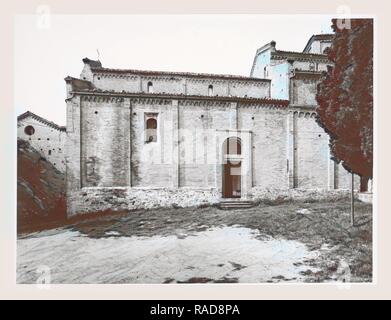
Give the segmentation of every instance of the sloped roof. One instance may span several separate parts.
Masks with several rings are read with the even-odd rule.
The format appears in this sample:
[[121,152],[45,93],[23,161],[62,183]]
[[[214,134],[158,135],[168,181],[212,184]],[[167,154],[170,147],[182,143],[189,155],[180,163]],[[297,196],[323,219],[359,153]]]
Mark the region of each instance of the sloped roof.
[[72,90],[77,91],[75,90],[93,89],[94,89],[94,86],[90,81],[67,76],[64,80],[72,86]]
[[303,53],[309,52],[308,51],[311,45],[314,41],[332,41],[334,37],[334,34],[316,34],[318,35],[313,35],[308,41],[303,51]]
[[66,131],[66,127],[64,126],[60,126],[55,123],[50,121],[35,114],[29,111],[26,112],[18,116],[17,120],[20,121],[30,117],[56,130],[65,132]]
[[86,57],[87,58],[82,59],[83,63],[88,64],[92,67],[102,67],[102,65],[100,61],[98,60],[92,60]]

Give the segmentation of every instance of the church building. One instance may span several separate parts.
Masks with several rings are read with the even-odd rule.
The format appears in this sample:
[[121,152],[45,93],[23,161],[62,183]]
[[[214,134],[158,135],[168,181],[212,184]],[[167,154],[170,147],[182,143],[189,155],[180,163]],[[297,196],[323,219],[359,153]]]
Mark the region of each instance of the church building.
[[67,154],[66,158],[68,215],[111,209],[113,210],[215,204],[225,200],[250,201],[258,199],[263,190],[286,190],[294,188],[328,190],[349,188],[351,175],[330,158],[327,134],[316,124],[316,86],[329,63],[325,51],[331,44],[333,35],[314,35],[301,53],[277,50],[275,42],[270,42],[257,50],[249,76],[181,72],[151,71],[106,68],[98,61],[83,59],[84,67],[79,78],[66,77],[67,99]]

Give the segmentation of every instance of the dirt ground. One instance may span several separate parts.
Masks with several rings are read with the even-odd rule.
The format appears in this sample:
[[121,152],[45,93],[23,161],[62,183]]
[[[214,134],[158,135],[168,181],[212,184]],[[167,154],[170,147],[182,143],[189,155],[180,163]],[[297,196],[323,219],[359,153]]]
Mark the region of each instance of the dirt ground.
[[55,221],[64,220],[66,216],[65,174],[60,172],[49,162],[45,159],[26,141],[22,140],[17,140],[17,224],[19,233],[40,225],[46,225],[51,222]]
[[[207,233],[225,230],[232,233],[233,228],[244,228],[251,231],[257,240],[293,241],[297,245],[303,244],[310,254],[306,254],[304,260],[290,261],[288,255],[284,261],[283,250],[280,263],[288,262],[299,268],[301,277],[296,281],[311,282],[372,282],[372,205],[356,202],[356,227],[350,226],[350,205],[348,199],[339,201],[267,203],[249,209],[237,210],[222,210],[216,207],[176,209],[164,209],[145,211],[138,211],[91,219],[73,224],[59,230],[53,230],[51,234],[67,231],[76,232],[91,240],[116,239],[132,238],[137,239],[171,239],[184,240],[196,237],[210,237]],[[165,283],[226,283],[239,282],[236,277],[215,279],[194,274],[187,279],[178,280],[174,277],[165,277]],[[270,278],[262,278],[264,282],[276,282],[293,281],[285,276],[275,274]],[[40,233],[19,235],[19,241],[28,241],[41,237]],[[28,264],[20,265],[19,260],[23,260],[23,252],[18,251],[18,272],[22,275]],[[244,271],[248,266],[230,262],[232,266],[231,271]],[[224,242],[224,232],[220,232],[217,237]],[[256,250],[257,245],[251,242],[251,250]],[[233,236],[240,240],[240,232]],[[31,259],[40,261],[39,255]],[[247,248],[241,248],[241,255]],[[187,246],[197,245],[189,242]],[[280,245],[286,246],[288,242]]]

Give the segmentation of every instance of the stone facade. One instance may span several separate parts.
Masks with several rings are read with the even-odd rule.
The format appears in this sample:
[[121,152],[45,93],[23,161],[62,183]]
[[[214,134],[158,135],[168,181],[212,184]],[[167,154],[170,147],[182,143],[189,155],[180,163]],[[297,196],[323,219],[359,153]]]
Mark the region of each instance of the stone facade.
[[28,111],[18,117],[17,128],[17,135],[18,139],[29,141],[32,147],[41,154],[41,156],[50,162],[61,172],[65,172],[66,167],[65,162],[66,128],[58,125]]
[[80,79],[66,77],[67,95],[67,179],[68,215],[72,215],[109,209],[116,210],[176,206],[194,206],[217,203],[223,198],[253,199],[267,190],[312,189],[331,190],[348,187],[350,175],[330,159],[327,134],[315,123],[315,94],[321,71],[325,71],[329,63],[325,55],[316,51],[315,39],[306,48],[307,52],[299,53],[276,50],[276,44],[272,42],[257,51],[250,77],[239,76],[113,69],[104,68],[99,61],[83,59],[84,65]]
[[332,34],[317,34],[319,35],[314,35],[310,38],[303,51],[305,53],[307,53],[324,54],[329,47],[331,47],[333,38],[335,36]]
[[[274,41],[258,49],[255,56],[251,72],[252,77],[266,78],[271,79],[271,98],[289,99],[288,130],[288,137],[287,141],[289,172],[289,188],[318,189],[343,189],[350,188],[351,182],[351,175],[341,166],[330,160],[329,141],[328,136],[315,120],[316,116],[315,109],[317,105],[316,98],[317,86],[323,71],[327,71],[327,66],[332,64],[328,61],[325,51],[332,43],[333,35],[325,34],[321,35],[315,35],[310,38],[302,53],[278,50]],[[358,189],[360,183],[360,179],[356,175],[355,184]]]

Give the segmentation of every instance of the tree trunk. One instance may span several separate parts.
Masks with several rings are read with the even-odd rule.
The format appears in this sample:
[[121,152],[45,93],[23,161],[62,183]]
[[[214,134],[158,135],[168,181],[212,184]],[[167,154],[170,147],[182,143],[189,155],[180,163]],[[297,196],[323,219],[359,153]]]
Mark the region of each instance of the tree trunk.
[[367,192],[368,190],[368,184],[369,178],[365,177],[361,177],[360,182],[360,192]]

